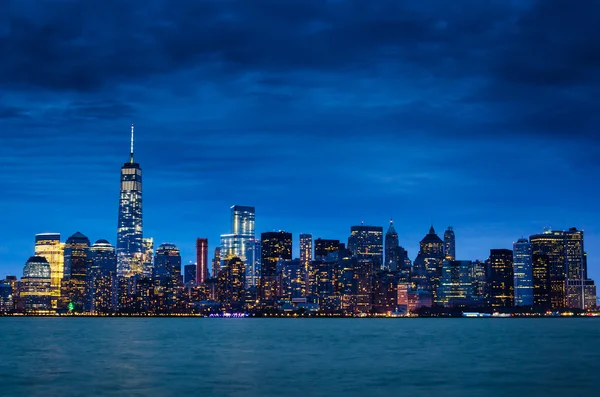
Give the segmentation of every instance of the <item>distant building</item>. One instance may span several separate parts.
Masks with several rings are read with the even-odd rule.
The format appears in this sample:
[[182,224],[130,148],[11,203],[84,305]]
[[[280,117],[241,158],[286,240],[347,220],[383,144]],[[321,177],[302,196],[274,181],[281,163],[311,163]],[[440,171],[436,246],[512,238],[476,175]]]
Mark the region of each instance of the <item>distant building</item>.
[[197,273],[196,275],[197,264],[191,263],[184,266],[184,268],[183,283],[187,285],[191,283],[194,284],[196,283]]
[[319,238],[314,241],[314,249],[315,253],[314,258],[316,260],[326,260],[329,254],[339,251],[340,245],[340,240],[326,239]]
[[197,238],[196,241],[196,284],[199,285],[204,284],[209,277],[208,268],[208,239],[204,238]]
[[216,278],[221,268],[221,249],[220,247],[216,247],[214,251],[214,254],[212,262],[212,273],[211,271],[212,278]]
[[533,306],[533,284],[532,261],[531,245],[527,239],[522,238],[513,244],[514,274],[514,306]]
[[266,232],[261,234],[261,299],[267,301],[274,300],[277,296],[277,267],[278,261],[292,260],[292,234],[283,231],[277,232]]
[[455,249],[455,234],[451,225],[447,229],[444,233],[444,255],[445,259],[450,260],[455,260],[456,256]]
[[375,270],[380,270],[383,265],[383,228],[379,226],[370,226],[360,225],[360,226],[351,226],[351,234],[348,239],[348,248],[359,261],[367,261],[372,263]]
[[307,282],[308,273],[311,263],[313,259],[313,241],[312,234],[300,234],[299,239],[300,255],[301,277],[304,281],[302,283],[302,294],[305,295],[305,289]]
[[153,272],[154,247],[154,239],[150,237],[146,238],[145,236],[142,241],[142,275],[145,277],[151,277]]
[[52,297],[51,282],[51,268],[46,258],[38,256],[34,256],[29,258],[24,267],[23,272],[23,277],[21,280],[21,288],[20,297],[23,302],[25,311],[29,313],[37,313],[50,311],[52,308],[51,301]]
[[88,292],[89,286],[87,273],[91,266],[90,255],[90,242],[88,238],[80,232],[77,232],[67,239],[64,250],[64,266],[65,274],[61,286],[61,302],[60,307],[65,309],[70,307],[77,311],[84,310],[88,304]]
[[179,249],[174,244],[168,243],[164,243],[157,248],[154,263],[154,289],[155,309],[160,313],[176,311],[183,291],[182,290],[183,282],[181,268],[181,258]]
[[88,305],[86,309],[93,312],[101,312],[105,313],[114,311],[117,307],[117,262],[115,248],[106,240],[97,240],[90,248],[90,268],[87,277],[87,301]]
[[436,297],[436,292],[439,285],[442,274],[442,262],[444,258],[444,246],[443,242],[435,232],[433,225],[432,225],[427,235],[420,241],[420,250],[413,264],[413,270],[412,279],[419,288],[431,292],[434,301]]
[[554,308],[564,308],[566,305],[566,295],[565,291],[566,275],[566,258],[565,233],[561,231],[552,231],[548,230],[541,234],[531,235],[530,240],[532,252],[532,263],[534,306],[547,309]]
[[488,278],[489,288],[489,299],[491,307],[513,307],[514,295],[513,253],[512,250],[504,249],[491,249],[488,262],[489,270]]
[[442,275],[438,290],[436,303],[442,306],[448,307],[469,306],[473,306],[473,290],[472,261],[461,261],[445,259],[442,265]]
[[394,227],[393,220],[390,220],[390,224],[385,236],[385,264],[384,268],[388,271],[396,271],[399,266],[397,265],[398,256],[396,251],[399,246],[399,242],[398,235]]
[[142,170],[139,164],[134,161],[133,128],[132,124],[131,129],[130,159],[121,167],[120,198],[119,202],[117,240],[116,248],[117,260],[117,267],[118,275],[122,277],[129,277],[143,274],[143,265],[142,261],[143,247],[142,197]]
[[11,285],[7,283],[0,282],[0,313],[8,313],[13,311],[14,309],[13,291]]
[[64,244],[60,242],[60,233],[42,233],[35,236],[35,256],[40,256],[46,258],[51,268],[51,284],[52,304],[53,308],[57,308],[61,287],[61,282],[64,276]]
[[223,305],[226,310],[239,311],[243,310],[245,295],[245,267],[244,263],[240,258],[234,257],[228,261],[224,268],[220,272],[217,278],[217,293],[219,302]]

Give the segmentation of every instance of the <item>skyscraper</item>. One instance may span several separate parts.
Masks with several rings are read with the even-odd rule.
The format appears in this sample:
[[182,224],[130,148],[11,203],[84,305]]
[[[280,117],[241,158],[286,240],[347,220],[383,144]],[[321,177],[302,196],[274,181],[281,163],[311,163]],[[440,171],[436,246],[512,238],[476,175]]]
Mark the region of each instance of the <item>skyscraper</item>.
[[490,305],[493,307],[508,307],[513,306],[514,294],[513,256],[513,251],[506,249],[490,249],[489,266],[490,272],[488,276]]
[[130,157],[129,162],[125,163],[121,169],[120,198],[119,204],[117,240],[116,250],[117,258],[117,271],[119,276],[124,277],[129,277],[143,274],[144,271],[142,262],[143,244],[142,201],[142,171],[140,165],[134,161],[134,146],[133,139],[134,127],[132,124],[131,129],[131,136]]
[[420,250],[414,262],[414,269],[412,277],[415,283],[422,289],[427,290],[432,292],[434,297],[442,275],[442,264],[444,257],[444,247],[443,242],[436,233],[433,225],[429,228],[429,232],[420,242]]
[[43,312],[47,311],[51,309],[51,269],[47,260],[43,257],[38,256],[34,256],[29,258],[24,267],[23,272],[23,277],[21,280],[21,289],[20,296],[24,304],[25,311],[30,313]]
[[90,248],[90,268],[87,275],[88,285],[87,310],[94,312],[98,312],[105,313],[114,311],[117,306],[117,294],[116,257],[115,248],[106,240],[101,239],[96,241]]
[[300,254],[300,267],[303,281],[302,290],[305,294],[306,289],[308,274],[310,266],[313,256],[313,243],[312,234],[300,234],[299,240]]
[[532,262],[531,245],[527,239],[522,238],[513,244],[513,258],[514,262],[513,266],[514,270],[514,306],[533,306],[533,285]]
[[534,306],[545,308],[562,308],[566,306],[565,293],[566,269],[565,234],[563,231],[556,231],[546,230],[543,234],[530,235],[530,239],[532,254],[532,263]]
[[266,301],[272,300],[276,298],[277,280],[277,265],[279,261],[292,260],[292,234],[283,231],[277,232],[266,232],[261,234],[261,298]]
[[368,262],[372,262],[374,270],[380,270],[383,265],[383,227],[377,226],[370,226],[360,225],[360,226],[351,226],[351,234],[348,239],[348,248],[359,261]]
[[468,305],[472,304],[473,288],[472,266],[472,261],[461,261],[446,259],[442,265],[442,274],[439,287],[437,293],[437,303],[443,306],[452,307],[463,305]]
[[325,260],[329,254],[334,252],[339,251],[340,240],[326,239],[319,238],[314,241],[314,260]]
[[254,279],[252,275],[255,268],[252,263],[252,258],[257,258],[253,252],[255,245],[255,208],[250,206],[245,206],[235,205],[230,208],[230,233],[221,235],[221,248],[220,252],[221,260],[221,267],[225,267],[229,260],[236,257],[242,260],[245,264],[244,268],[246,272],[246,288],[250,287]]
[[183,283],[180,251],[174,244],[164,243],[157,248],[154,263],[153,275],[155,303],[155,307],[158,312],[170,312],[174,311],[181,300]]
[[447,230],[444,233],[444,255],[445,259],[451,260],[455,260],[456,255],[455,252],[455,235],[452,226],[449,226]]
[[154,241],[152,237],[144,237],[142,241],[142,271],[143,275],[147,277],[151,277],[153,270],[154,248]]
[[88,238],[80,232],[77,232],[67,239],[64,250],[64,277],[61,286],[61,298],[62,304],[58,305],[64,308],[70,306],[77,310],[82,310],[86,307],[89,287],[87,274],[91,264],[89,250],[90,246],[90,242]]
[[386,270],[391,271],[396,271],[398,268],[397,259],[398,259],[396,250],[399,245],[398,235],[394,227],[393,220],[390,220],[390,224],[385,236],[385,266]]
[[216,278],[221,268],[221,249],[220,247],[216,247],[214,251],[214,254],[212,262],[212,269],[211,276],[212,278]]
[[44,257],[49,263],[51,271],[51,285],[52,305],[55,309],[58,303],[58,299],[60,295],[61,282],[64,276],[64,244],[60,242],[60,233],[42,233],[35,236],[35,256]]
[[199,285],[204,284],[209,277],[208,274],[208,239],[204,238],[196,238],[196,284]]

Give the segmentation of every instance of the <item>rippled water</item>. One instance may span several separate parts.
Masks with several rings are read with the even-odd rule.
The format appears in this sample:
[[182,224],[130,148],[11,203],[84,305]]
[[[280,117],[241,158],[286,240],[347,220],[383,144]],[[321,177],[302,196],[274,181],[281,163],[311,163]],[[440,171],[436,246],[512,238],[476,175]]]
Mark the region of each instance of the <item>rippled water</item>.
[[549,396],[600,395],[600,387],[595,385],[600,366],[600,321],[595,319],[218,319],[184,318],[0,318],[0,396],[250,396],[460,396]]

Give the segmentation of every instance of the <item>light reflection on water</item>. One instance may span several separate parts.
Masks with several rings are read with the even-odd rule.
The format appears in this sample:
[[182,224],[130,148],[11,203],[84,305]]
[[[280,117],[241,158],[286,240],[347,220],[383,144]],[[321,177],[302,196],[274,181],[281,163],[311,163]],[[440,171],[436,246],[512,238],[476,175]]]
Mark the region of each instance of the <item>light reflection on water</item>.
[[192,318],[10,318],[0,318],[0,395],[5,396],[278,396],[390,396],[394,395],[479,396],[512,396],[597,395],[594,376],[600,369],[600,320],[594,319],[214,319]]

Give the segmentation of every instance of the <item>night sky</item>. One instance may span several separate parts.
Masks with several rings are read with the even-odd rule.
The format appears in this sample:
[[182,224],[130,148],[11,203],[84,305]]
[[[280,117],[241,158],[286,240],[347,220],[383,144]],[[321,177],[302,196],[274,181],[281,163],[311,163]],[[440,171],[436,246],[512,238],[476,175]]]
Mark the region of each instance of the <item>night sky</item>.
[[313,233],[314,237],[347,239],[352,224],[384,225],[393,217],[400,241],[414,260],[419,242],[433,223],[439,235],[451,224],[456,231],[458,259],[486,259],[490,248],[510,248],[518,238],[543,231],[544,227],[584,229],[591,276],[600,280],[600,223],[597,176],[600,169],[600,2],[590,0],[566,1],[277,1],[20,1],[0,0],[0,275],[21,274],[24,263],[33,252],[35,233],[60,232],[64,239],[79,230],[93,241],[104,237],[114,244],[116,237],[120,166],[129,159],[130,124],[136,125],[136,158],[144,172],[144,235],[180,246],[184,263],[194,260],[195,237],[209,237],[210,257],[221,233],[229,233],[229,207],[234,204],[255,206],[257,233],[279,229],[294,233],[294,253],[298,251],[298,232]]

